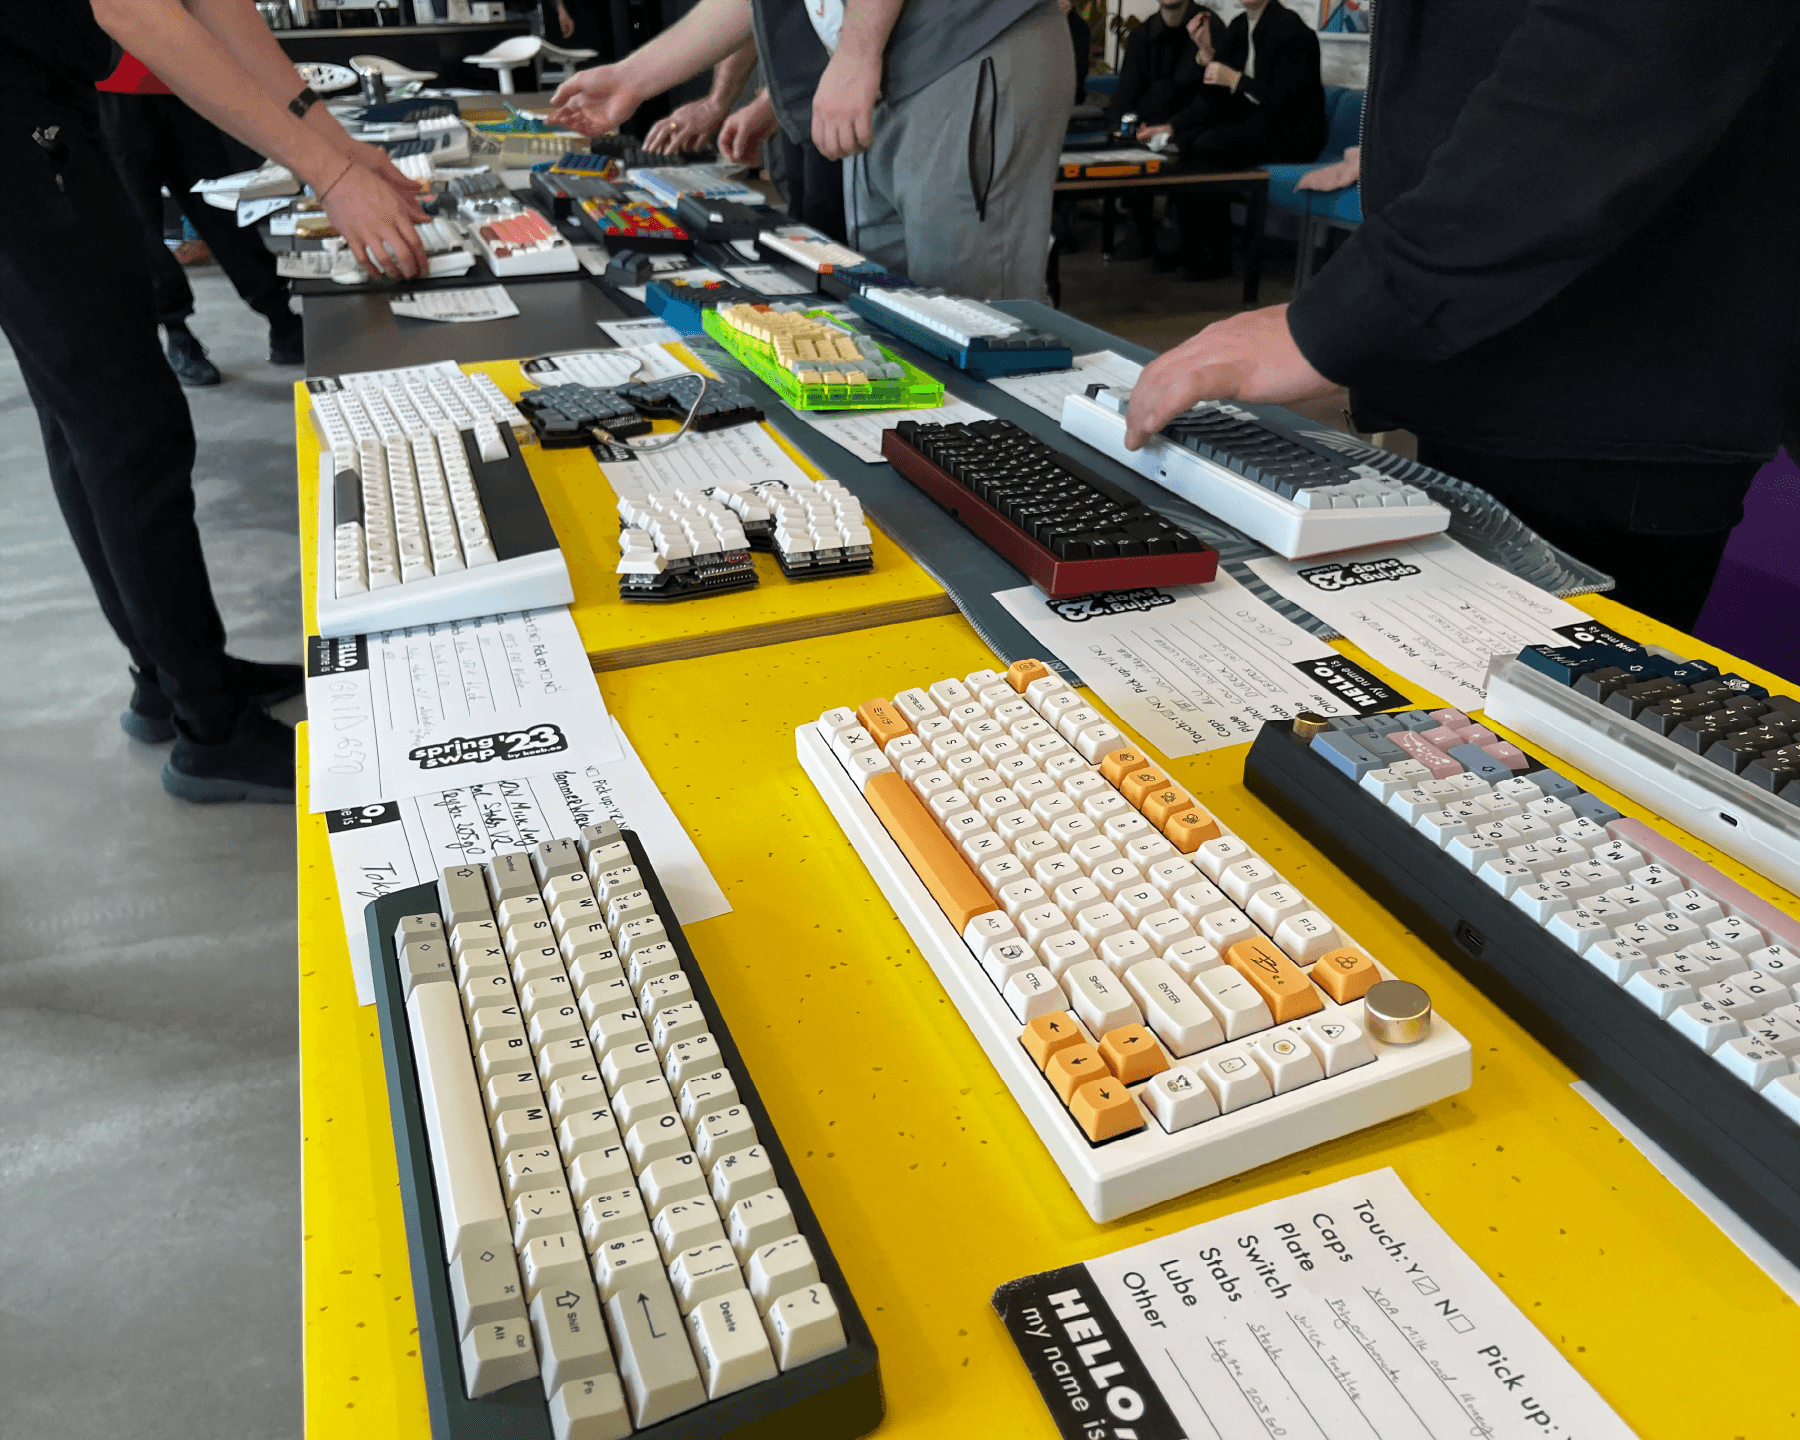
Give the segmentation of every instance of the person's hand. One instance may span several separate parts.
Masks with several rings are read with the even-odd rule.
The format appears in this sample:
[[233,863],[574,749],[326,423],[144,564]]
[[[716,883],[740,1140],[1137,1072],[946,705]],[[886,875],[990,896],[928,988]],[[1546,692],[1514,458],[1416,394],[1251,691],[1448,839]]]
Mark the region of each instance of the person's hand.
[[548,123],[588,135],[604,134],[614,130],[630,118],[645,98],[636,88],[627,64],[619,63],[581,70],[560,86],[553,97]]
[[386,184],[408,203],[413,224],[424,223],[429,218],[421,207],[420,194],[430,189],[429,183],[412,179],[399,170],[387,153],[379,147],[365,142],[350,141],[348,157],[372,175]]
[[719,128],[724,118],[723,107],[709,96],[681,106],[653,126],[646,137],[643,148],[653,152],[674,152],[701,149]]
[[575,28],[575,23],[568,9],[559,1],[557,11],[558,25],[562,38],[567,39],[573,36]]
[[1220,85],[1235,90],[1242,77],[1240,72],[1216,60],[1208,63],[1204,68],[1203,83],[1211,85]]
[[878,58],[871,62],[856,61],[841,48],[830,60],[815,91],[812,108],[812,135],[815,145],[827,160],[840,160],[868,149],[872,142],[872,110],[879,89],[880,63]]
[[1329,395],[1339,387],[1312,368],[1295,344],[1288,330],[1286,304],[1241,313],[1210,325],[1145,367],[1133,391],[1127,418],[1125,447],[1134,451],[1177,416],[1200,401],[1223,399],[1282,404]]
[[727,117],[718,135],[718,148],[726,160],[738,164],[759,164],[762,146],[778,132],[779,124],[767,93],[763,90],[751,102]]
[[1296,182],[1296,190],[1324,192],[1342,190],[1358,183],[1360,172],[1360,147],[1351,147],[1342,160],[1305,172]]
[[1136,139],[1146,141],[1159,135],[1172,135],[1172,126],[1167,124],[1159,125],[1140,125],[1136,133]]
[[328,218],[359,263],[388,276],[411,276],[424,273],[429,268],[426,254],[414,228],[414,214],[424,220],[416,199],[404,198],[368,168],[352,163],[336,180],[325,180],[326,191],[321,198]]
[[1196,11],[1187,23],[1186,29],[1190,38],[1196,46],[1198,62],[1203,66],[1210,64],[1214,58],[1211,27],[1213,18],[1210,11],[1203,8]]

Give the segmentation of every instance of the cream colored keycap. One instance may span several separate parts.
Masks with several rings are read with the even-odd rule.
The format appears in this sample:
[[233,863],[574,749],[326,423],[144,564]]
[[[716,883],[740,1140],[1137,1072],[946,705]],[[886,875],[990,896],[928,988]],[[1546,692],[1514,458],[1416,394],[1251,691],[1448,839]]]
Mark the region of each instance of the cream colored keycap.
[[764,1324],[779,1364],[784,1371],[845,1348],[847,1344],[836,1305],[827,1288],[821,1282],[778,1297],[768,1309]]
[[689,1331],[709,1398],[715,1399],[776,1376],[777,1364],[752,1296],[746,1288],[740,1287],[700,1302],[688,1316]]
[[527,1323],[523,1320],[508,1320],[477,1325],[463,1340],[460,1347],[466,1396],[474,1399],[535,1376],[539,1371]]
[[588,1255],[579,1235],[572,1227],[532,1238],[521,1252],[521,1269],[528,1298],[535,1301],[547,1290],[553,1295],[572,1286],[585,1287],[588,1283]]
[[678,1306],[684,1315],[688,1315],[703,1301],[742,1287],[745,1281],[735,1255],[727,1241],[716,1241],[681,1253],[670,1265],[669,1276]]
[[1124,975],[1126,986],[1143,1011],[1145,1022],[1173,1054],[1180,1058],[1221,1043],[1225,1037],[1217,1018],[1182,977],[1163,959],[1147,959],[1129,968]]

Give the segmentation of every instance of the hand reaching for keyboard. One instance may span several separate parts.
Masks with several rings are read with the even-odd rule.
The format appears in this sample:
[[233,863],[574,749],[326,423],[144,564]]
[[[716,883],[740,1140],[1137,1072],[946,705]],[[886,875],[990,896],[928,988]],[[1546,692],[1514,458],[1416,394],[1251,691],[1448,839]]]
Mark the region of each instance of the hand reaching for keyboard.
[[416,198],[403,197],[372,169],[352,158],[352,163],[339,179],[327,186],[323,198],[327,215],[358,261],[388,276],[412,276],[425,272],[429,263],[414,226],[425,218]]
[[1134,389],[1127,419],[1126,446],[1134,451],[1175,417],[1201,400],[1227,399],[1280,404],[1326,396],[1338,387],[1311,366],[1293,341],[1287,325],[1287,305],[1257,309],[1216,322],[1146,366]]
[[552,125],[565,126],[586,135],[604,134],[616,129],[634,114],[643,98],[629,82],[622,64],[596,66],[579,71],[556,90],[548,120]]
[[725,159],[737,164],[759,164],[762,147],[780,128],[765,89],[750,103],[728,116],[718,134],[718,147]]
[[349,154],[350,158],[393,189],[402,199],[410,213],[409,217],[414,224],[424,224],[429,218],[421,207],[419,199],[422,190],[429,190],[429,184],[408,177],[396,166],[385,150],[366,142],[351,141]]

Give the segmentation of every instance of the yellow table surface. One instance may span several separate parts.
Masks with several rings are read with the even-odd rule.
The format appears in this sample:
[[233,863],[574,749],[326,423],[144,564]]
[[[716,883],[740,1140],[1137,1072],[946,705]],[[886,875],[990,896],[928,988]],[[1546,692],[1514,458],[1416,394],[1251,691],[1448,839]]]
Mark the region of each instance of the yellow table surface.
[[[687,601],[661,604],[621,601],[615,569],[619,556],[616,496],[586,447],[550,451],[531,444],[523,452],[564,555],[578,601],[571,610],[591,664],[601,671],[956,613],[953,600],[889,536],[872,524],[874,570],[865,575],[800,582],[786,579],[773,554],[754,554],[760,583],[753,589]],[[310,421],[308,392],[303,384],[295,384],[295,416],[305,625],[309,634],[316,630],[314,608],[319,439]],[[464,370],[488,373],[511,399],[529,386],[516,360],[466,365]],[[765,427],[808,475],[822,479],[822,471],[770,427]],[[659,429],[674,430],[673,423],[658,422]]]
[[[1090,1222],[794,759],[793,727],[827,708],[994,663],[991,654],[959,617],[604,673],[598,683],[735,908],[686,931],[880,1347],[889,1437],[1054,1436],[1048,1415],[988,1301],[996,1284],[1390,1164],[1449,1233],[1640,1434],[1655,1437],[1770,1437],[1800,1434],[1791,1358],[1800,1352],[1800,1315],[1791,1301],[1569,1086],[1574,1075],[1250,795],[1242,783],[1243,746],[1169,763],[1171,771],[1399,974],[1421,982],[1474,1047],[1475,1083],[1466,1093],[1106,1226]],[[311,1437],[429,1434],[375,1010],[356,1008],[321,816],[299,821],[307,1425]],[[1605,600],[1577,602],[1622,633],[1772,678]],[[1677,837],[1752,889],[1793,909],[1795,899],[1688,836]],[[1430,698],[1376,666],[1385,679],[1420,701]],[[1643,810],[1595,786],[1629,815]]]

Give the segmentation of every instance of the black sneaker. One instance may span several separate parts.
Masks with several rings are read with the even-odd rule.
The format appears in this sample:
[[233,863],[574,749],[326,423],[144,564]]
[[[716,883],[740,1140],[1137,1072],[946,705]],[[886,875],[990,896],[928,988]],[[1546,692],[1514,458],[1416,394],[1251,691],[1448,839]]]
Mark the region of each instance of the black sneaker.
[[223,377],[215,365],[208,359],[205,347],[188,331],[181,329],[168,332],[166,351],[169,362],[183,387],[202,388],[219,385]]
[[269,336],[268,362],[275,365],[294,366],[303,364],[305,359],[304,332],[300,317],[296,316],[290,329],[278,330],[272,324]]
[[[301,665],[257,662],[226,656],[227,673],[233,692],[246,702],[263,707],[275,705],[302,693],[305,677]],[[133,692],[129,708],[119,716],[122,730],[132,739],[149,744],[166,743],[176,737],[172,706],[155,678],[132,668]]]
[[181,732],[161,772],[161,784],[168,794],[193,803],[251,802],[256,803],[293,803],[295,796],[295,732],[254,705],[245,707],[228,739],[212,744],[202,743]]

